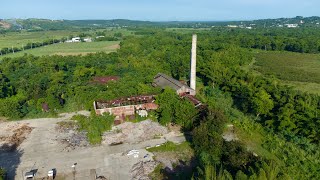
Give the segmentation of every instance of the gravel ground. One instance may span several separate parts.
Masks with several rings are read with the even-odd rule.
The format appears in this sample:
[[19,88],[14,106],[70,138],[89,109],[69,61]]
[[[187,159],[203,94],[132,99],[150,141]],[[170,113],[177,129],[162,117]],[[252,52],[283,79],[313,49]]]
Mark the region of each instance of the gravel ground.
[[146,120],[138,123],[126,122],[117,126],[113,127],[113,131],[105,133],[103,137],[103,143],[108,145],[112,144],[123,143],[133,143],[142,142],[148,140],[162,137],[164,135],[169,133],[167,128],[162,126],[158,123],[150,120]]
[[[0,151],[0,166],[5,167],[8,171],[9,179],[23,179],[22,175],[26,172],[32,169],[37,169],[37,178],[46,177],[48,170],[55,168],[57,169],[57,175],[66,179],[74,179],[73,174],[77,180],[86,180],[90,179],[90,170],[95,169],[98,176],[103,176],[110,180],[125,180],[134,178],[133,168],[137,163],[150,161],[153,165],[153,154],[146,151],[144,147],[148,146],[152,147],[165,142],[168,140],[179,142],[186,141],[181,134],[169,133],[166,128],[157,125],[160,130],[154,133],[167,133],[159,138],[153,138],[150,131],[155,129],[144,129],[144,123],[154,125],[156,125],[149,121],[138,124],[128,124],[120,126],[127,127],[127,126],[138,127],[138,131],[131,132],[123,130],[129,137],[127,141],[115,146],[111,146],[105,143],[99,146],[92,146],[85,144],[84,133],[73,137],[74,131],[71,129],[65,132],[57,131],[57,123],[64,121],[68,121],[71,117],[77,113],[68,113],[62,115],[58,118],[45,118],[41,119],[25,120],[17,122],[4,122],[0,124],[0,135],[4,135],[4,130],[18,123],[23,124],[27,124],[32,130],[16,150],[17,151],[9,152]],[[133,149],[139,150],[139,157],[127,156],[127,152]],[[66,150],[67,146],[74,143],[79,144],[84,143],[84,145]],[[77,162],[75,175],[73,172],[74,169],[70,166]],[[78,112],[78,113],[88,115],[90,112]],[[60,141],[67,138],[68,143]],[[133,140],[137,137],[141,137],[143,139]],[[145,132],[150,135],[152,136],[144,136]],[[148,154],[146,158],[143,157]]]

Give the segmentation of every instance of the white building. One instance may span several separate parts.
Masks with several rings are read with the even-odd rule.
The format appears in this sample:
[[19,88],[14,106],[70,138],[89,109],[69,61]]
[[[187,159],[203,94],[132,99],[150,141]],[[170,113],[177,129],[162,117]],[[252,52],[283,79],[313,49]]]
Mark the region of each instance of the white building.
[[92,38],[84,38],[84,42],[92,42]]
[[298,24],[285,24],[286,27],[291,28],[297,28],[298,26]]
[[71,41],[74,42],[81,42],[81,41],[80,37],[74,37],[74,39],[73,37]]
[[67,43],[81,42],[81,41],[80,37],[77,37],[73,38],[70,40],[64,41]]
[[106,36],[97,36],[96,39],[103,38]]

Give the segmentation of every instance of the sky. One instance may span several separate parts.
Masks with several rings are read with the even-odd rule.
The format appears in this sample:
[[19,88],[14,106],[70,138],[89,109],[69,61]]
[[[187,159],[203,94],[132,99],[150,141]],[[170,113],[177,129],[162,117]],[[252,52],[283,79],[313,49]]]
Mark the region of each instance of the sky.
[[137,20],[160,21],[214,21],[237,20],[248,20],[272,18],[289,17],[302,16],[306,17],[313,16],[320,16],[320,0],[10,0],[4,1],[0,3],[0,19],[23,18],[68,19],[72,20],[89,19],[124,19]]

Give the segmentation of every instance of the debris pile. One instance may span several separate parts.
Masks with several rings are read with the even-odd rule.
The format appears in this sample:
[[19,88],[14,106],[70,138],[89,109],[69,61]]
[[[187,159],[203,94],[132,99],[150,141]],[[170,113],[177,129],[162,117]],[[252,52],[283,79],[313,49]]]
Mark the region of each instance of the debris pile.
[[87,139],[86,132],[73,132],[66,138],[64,138],[60,141],[63,143],[67,145],[64,149],[66,151],[74,150],[78,147],[85,147],[89,146],[89,143]]
[[78,127],[75,121],[60,121],[62,122],[58,122],[56,127],[55,128],[58,132],[63,133],[67,133],[71,130],[75,130],[79,128]]
[[156,138],[168,133],[168,129],[167,128],[162,126],[158,123],[150,120],[146,120],[138,123],[127,122],[114,127],[113,131],[105,133],[104,132],[103,139],[103,143],[111,145],[113,144],[128,143],[135,143],[144,141]]
[[134,164],[131,170],[132,179],[135,180],[147,180],[152,179],[148,176],[151,172],[152,173],[159,163],[155,161],[149,161],[145,162],[141,161],[135,164]]
[[56,127],[56,130],[60,133],[57,140],[63,143],[64,144],[66,144],[66,148],[65,146],[64,151],[67,151],[74,150],[78,147],[85,147],[89,146],[89,143],[87,137],[87,132],[82,131],[78,131],[78,127],[76,123],[72,121],[62,121],[61,123],[60,121]]
[[107,178],[103,176],[99,176],[95,179],[100,180],[107,180]]
[[30,127],[25,124],[15,124],[17,125],[7,128],[7,131],[11,131],[14,133],[8,135],[8,134],[4,136],[0,136],[0,146],[1,150],[6,151],[13,151],[25,140],[27,135],[30,134],[33,128]]

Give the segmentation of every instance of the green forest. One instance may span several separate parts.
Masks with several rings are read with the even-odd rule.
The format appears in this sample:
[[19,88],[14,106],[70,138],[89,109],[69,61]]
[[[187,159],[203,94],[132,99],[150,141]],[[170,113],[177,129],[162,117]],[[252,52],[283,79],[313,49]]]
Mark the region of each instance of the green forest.
[[[295,90],[282,84],[274,77],[264,76],[243,68],[252,63],[257,51],[287,51],[301,53],[320,53],[320,34],[318,30],[306,28],[302,30],[280,29],[237,30],[233,29],[216,28],[206,31],[195,31],[198,36],[197,71],[197,96],[206,106],[200,109],[195,109],[189,101],[180,98],[170,89],[161,90],[152,86],[153,77],[160,72],[165,73],[179,80],[189,80],[189,65],[191,42],[191,33],[168,32],[161,28],[140,28],[135,30],[137,36],[129,35],[122,38],[118,52],[89,54],[85,56],[40,56],[26,55],[15,58],[4,58],[0,63],[0,116],[6,117],[12,120],[26,118],[54,116],[58,113],[93,109],[92,101],[101,99],[108,100],[126,96],[146,94],[157,94],[156,101],[161,107],[156,111],[159,122],[164,125],[174,123],[183,126],[184,131],[191,134],[190,143],[195,152],[196,166],[189,178],[177,175],[176,179],[320,179],[320,96],[315,94]],[[223,140],[222,135],[229,123],[233,123],[240,140],[228,142]],[[121,80],[105,84],[98,84],[93,82],[94,76],[119,76]],[[43,103],[48,104],[49,112],[43,112]],[[85,126],[88,121],[82,117],[78,117]],[[108,129],[107,125],[96,130],[100,132]],[[315,83],[319,79],[314,77]],[[102,118],[96,120],[100,123]]]

